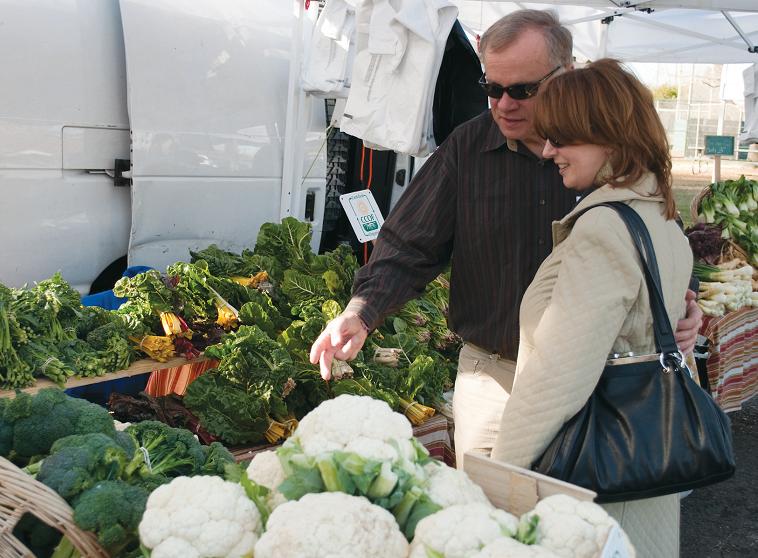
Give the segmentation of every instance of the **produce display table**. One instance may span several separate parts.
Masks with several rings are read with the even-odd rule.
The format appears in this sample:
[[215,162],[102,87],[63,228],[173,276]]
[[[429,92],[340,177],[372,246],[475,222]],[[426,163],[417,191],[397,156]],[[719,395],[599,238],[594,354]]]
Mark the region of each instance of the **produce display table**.
[[[450,466],[455,467],[455,454],[453,450],[448,430],[448,419],[441,414],[437,414],[421,425],[413,428],[414,435],[429,451],[431,456],[443,461]],[[252,459],[254,455],[260,452],[276,448],[278,445],[267,444],[258,446],[230,448],[230,450],[233,454],[238,462]]]
[[[174,369],[186,365],[190,362],[186,358],[177,357],[165,362],[160,362],[150,359],[143,359],[135,361],[132,365],[125,369],[105,374],[101,376],[78,378],[74,377],[69,379],[65,384],[64,389],[74,388],[104,382],[150,373],[154,371]],[[56,387],[55,383],[45,378],[39,378],[34,385],[20,390],[29,393],[35,393],[44,388],[49,387]],[[0,397],[13,397],[15,394],[15,390],[0,390]],[[198,363],[205,360],[202,356],[190,361],[193,363]]]
[[725,411],[739,410],[742,404],[758,393],[758,308],[744,308],[721,317],[705,317],[700,332],[709,342],[709,355],[707,359],[707,369],[710,388],[714,398]]

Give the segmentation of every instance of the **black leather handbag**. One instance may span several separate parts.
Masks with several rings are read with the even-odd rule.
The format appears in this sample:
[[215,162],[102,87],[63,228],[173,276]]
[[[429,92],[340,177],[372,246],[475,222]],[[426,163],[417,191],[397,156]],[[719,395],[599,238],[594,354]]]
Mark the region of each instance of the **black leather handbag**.
[[625,501],[666,495],[704,486],[727,479],[733,475],[735,468],[729,419],[708,393],[692,379],[677,348],[663,300],[657,263],[647,228],[637,213],[623,202],[597,204],[615,209],[624,220],[640,256],[650,297],[657,354],[609,360],[594,391],[583,408],[564,425],[543,454],[532,465],[532,470],[596,491],[598,503]]

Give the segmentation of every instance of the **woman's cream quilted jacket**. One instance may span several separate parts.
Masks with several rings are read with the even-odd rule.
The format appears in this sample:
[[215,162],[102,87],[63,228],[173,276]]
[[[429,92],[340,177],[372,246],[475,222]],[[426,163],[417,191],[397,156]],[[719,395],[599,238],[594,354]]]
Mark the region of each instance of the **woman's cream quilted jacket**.
[[[589,206],[608,201],[624,201],[638,212],[648,228],[655,248],[668,315],[674,327],[685,312],[685,295],[692,269],[692,254],[687,240],[675,221],[663,218],[663,199],[655,195],[656,185],[653,174],[648,174],[632,187],[616,188],[606,185],[591,193],[564,219],[553,224],[554,250],[539,269],[520,306],[520,343],[514,386],[502,417],[501,431],[492,453],[493,458],[527,468],[541,454],[563,424],[583,406],[597,383],[609,354],[633,351],[636,355],[655,352],[647,290],[635,248],[621,218],[610,208],[594,208],[577,219],[577,214]],[[652,499],[606,506],[627,531],[640,556],[678,556],[678,495]]]

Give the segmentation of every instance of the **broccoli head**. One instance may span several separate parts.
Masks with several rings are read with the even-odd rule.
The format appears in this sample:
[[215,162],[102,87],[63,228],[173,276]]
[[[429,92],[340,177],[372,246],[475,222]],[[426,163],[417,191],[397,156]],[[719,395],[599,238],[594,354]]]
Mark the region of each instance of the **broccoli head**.
[[99,433],[69,436],[56,441],[53,446],[51,455],[44,459],[36,479],[53,489],[68,502],[100,481],[121,478],[128,460],[123,448],[107,435]]
[[80,495],[74,507],[74,520],[79,527],[96,533],[99,542],[111,556],[119,556],[139,546],[138,526],[144,512],[149,493],[145,488],[128,484],[118,480],[99,482]]
[[137,447],[133,437],[124,431],[116,431],[114,438],[115,442],[123,448],[126,454],[130,459],[134,455]]
[[224,477],[227,464],[235,464],[235,457],[219,442],[214,442],[207,446],[203,446],[203,450],[206,457],[205,462],[201,470],[201,474],[206,475],[212,475]]
[[45,523],[34,515],[30,513],[26,513],[20,518],[13,531],[13,535],[25,546],[30,550],[35,557],[42,558],[47,558],[52,555],[61,538],[61,532]]
[[13,451],[16,457],[22,460],[27,460],[34,456],[47,455],[52,445],[56,440],[72,434],[101,433],[113,438],[116,432],[112,418],[106,409],[82,399],[78,399],[67,396],[63,391],[55,388],[46,388],[33,395],[21,393],[7,404],[4,415],[5,421],[13,426]]
[[144,421],[129,426],[125,431],[132,437],[138,449],[126,470],[126,475],[130,477],[136,473],[141,476],[156,475],[163,475],[170,477],[197,474],[205,463],[206,457],[201,445],[190,431],[184,429],[171,427],[158,421]]
[[168,484],[172,479],[163,475],[151,475],[153,474],[142,477],[134,477],[128,480],[130,483],[144,488],[149,494],[163,484]]

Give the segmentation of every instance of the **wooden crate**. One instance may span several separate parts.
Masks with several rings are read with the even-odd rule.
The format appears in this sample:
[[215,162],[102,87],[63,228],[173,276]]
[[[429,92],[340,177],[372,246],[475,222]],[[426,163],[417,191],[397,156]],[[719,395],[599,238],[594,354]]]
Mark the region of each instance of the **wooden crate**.
[[494,460],[479,454],[469,452],[464,455],[464,470],[474,482],[480,486],[493,505],[506,511],[518,517],[534,508],[539,500],[555,494],[566,494],[580,500],[593,502],[597,494],[593,491],[543,475],[532,471]]
[[[534,508],[540,500],[553,495],[564,494],[581,501],[593,502],[597,494],[593,491],[525,469],[502,462],[492,460],[480,454],[468,452],[464,457],[464,470],[474,482],[480,486],[493,505],[518,517]],[[618,527],[612,527],[597,558],[633,558],[634,554],[629,553],[623,542],[621,531]]]

